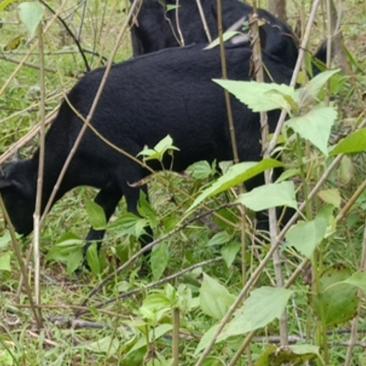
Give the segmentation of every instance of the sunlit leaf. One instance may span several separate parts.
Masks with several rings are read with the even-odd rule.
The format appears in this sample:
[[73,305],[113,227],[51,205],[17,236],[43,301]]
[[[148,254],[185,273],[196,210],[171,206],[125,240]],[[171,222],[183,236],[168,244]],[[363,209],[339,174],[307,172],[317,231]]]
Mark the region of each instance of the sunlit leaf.
[[334,147],[330,153],[331,155],[346,154],[350,154],[362,152],[366,152],[366,127],[353,133],[342,140]]
[[297,210],[297,205],[295,189],[293,182],[287,181],[288,182],[276,183],[261,186],[253,189],[249,192],[240,195],[237,200],[239,202],[250,209],[254,211],[259,211],[275,207],[282,206],[291,207]]
[[294,105],[297,106],[296,95],[294,88],[284,84],[264,83],[260,83],[253,81],[242,81],[224,80],[214,79],[213,81],[235,96],[241,102],[246,105],[254,112],[265,112],[283,108],[290,111]]
[[19,15],[21,20],[26,27],[31,37],[33,37],[37,28],[41,21],[43,17],[44,13],[44,7],[40,3],[33,1],[35,2],[24,2],[19,5]]
[[285,124],[293,130],[303,138],[310,141],[315,146],[326,155],[328,154],[328,143],[332,127],[337,117],[337,113],[335,109],[331,107],[318,107],[311,110],[303,116],[291,118]]
[[283,313],[290,297],[294,291],[282,288],[262,287],[252,291],[251,295],[245,302],[243,306],[238,310],[233,319],[224,329],[219,338],[219,342],[231,336],[242,335],[248,332],[264,327],[276,319],[279,319]]
[[90,225],[96,230],[100,230],[105,229],[107,222],[105,214],[103,208],[96,203],[92,201],[86,201],[85,205]]
[[233,165],[228,169],[226,173],[219,178],[210,186],[206,189],[198,196],[190,207],[189,206],[188,212],[194,209],[206,199],[214,196],[229,189],[239,185],[259,174],[263,173],[265,170],[274,168],[282,166],[282,164],[276,160],[272,159],[266,159],[259,162],[246,162],[240,163]]
[[11,252],[0,253],[0,271],[11,271]]
[[[240,32],[236,31],[227,31],[223,33],[223,41],[225,42],[229,40],[235,36],[241,34]],[[220,42],[220,38],[219,37],[214,40],[207,46],[206,45],[205,50],[208,50],[216,47],[219,46]]]

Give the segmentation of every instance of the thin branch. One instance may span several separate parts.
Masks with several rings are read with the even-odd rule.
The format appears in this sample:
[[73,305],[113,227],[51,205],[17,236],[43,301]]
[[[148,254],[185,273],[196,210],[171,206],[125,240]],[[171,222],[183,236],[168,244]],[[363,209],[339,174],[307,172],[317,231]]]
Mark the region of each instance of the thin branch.
[[212,37],[209,29],[204,11],[202,7],[202,5],[201,0],[196,0],[196,2],[201,20],[208,42],[211,43],[212,41]]
[[[4,55],[0,55],[0,59],[1,59],[8,62],[16,64],[19,64],[19,61],[15,59],[10,58]],[[25,62],[22,64],[26,67],[38,70],[40,70],[40,66],[39,65],[35,65],[30,63]],[[44,70],[50,73],[55,73],[58,72],[54,69],[49,68],[45,67],[44,66]]]

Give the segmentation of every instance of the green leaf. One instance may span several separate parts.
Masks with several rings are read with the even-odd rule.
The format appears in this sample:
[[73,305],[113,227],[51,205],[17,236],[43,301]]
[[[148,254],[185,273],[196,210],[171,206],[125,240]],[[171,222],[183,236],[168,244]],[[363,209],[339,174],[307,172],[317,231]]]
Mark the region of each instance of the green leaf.
[[317,346],[309,344],[301,344],[297,345],[290,345],[289,348],[293,353],[298,355],[313,354],[319,356],[320,356],[319,350],[319,346]]
[[320,294],[316,299],[314,309],[319,318],[323,320],[328,326],[341,324],[353,318],[357,312],[358,303],[357,288],[342,282],[350,278],[350,273],[349,269],[339,268],[339,266],[328,270],[320,277]]
[[[236,31],[227,31],[223,33],[223,41],[225,42],[229,40],[235,36],[241,34],[240,32]],[[217,47],[220,43],[220,39],[219,37],[214,40],[207,46],[203,49],[208,50]]]
[[147,220],[140,217],[130,212],[125,212],[127,213],[122,214],[119,218],[112,223],[107,226],[112,229],[117,229],[121,236],[125,235],[130,236],[137,238],[146,233],[145,228],[148,224]]
[[139,200],[138,205],[138,212],[140,216],[147,220],[148,220],[149,225],[152,229],[157,227],[159,223],[159,219],[157,214],[155,210],[150,203],[145,192],[141,191]]
[[249,192],[242,194],[238,197],[237,201],[250,209],[254,211],[259,211],[275,207],[282,206],[291,207],[297,210],[297,205],[295,189],[293,182],[287,181],[288,182],[276,183],[261,186],[253,189]]
[[79,237],[72,233],[65,233],[60,239],[58,243],[51,248],[47,256],[47,258],[66,264],[67,268],[67,272],[70,274],[74,272],[78,268],[79,268],[83,261],[83,247],[85,243],[83,239],[82,241]]
[[[151,331],[149,333],[149,343],[155,341],[161,337],[168,332],[172,331],[172,325],[170,324],[163,324],[158,326]],[[145,336],[142,337],[141,336],[132,348],[131,348],[127,354],[128,355],[138,350],[147,345],[147,341]]]
[[233,302],[235,300],[235,296],[231,295],[226,288],[217,281],[206,274],[204,274],[204,278],[201,286],[200,293],[200,305],[203,312],[207,315],[212,317],[216,319],[221,319],[224,315],[229,307]]
[[102,230],[106,228],[107,222],[105,214],[103,208],[96,203],[92,201],[88,201],[85,203],[85,207],[87,212],[89,222],[93,228],[93,229],[98,230]]
[[227,267],[230,268],[235,259],[235,258],[239,251],[241,246],[240,243],[234,242],[233,242],[226,245],[221,249],[221,254],[225,262]]
[[192,176],[194,180],[203,180],[208,178],[212,175],[213,175],[215,171],[207,161],[199,161],[189,166],[186,170],[186,172]]
[[137,155],[139,156],[143,156],[145,161],[152,160],[157,160],[161,162],[162,162],[163,159],[166,152],[176,150],[180,150],[175,146],[173,145],[173,141],[170,135],[167,135],[167,136],[157,143],[153,149],[145,148]]
[[282,166],[283,164],[273,159],[266,159],[259,162],[244,162],[233,165],[228,169],[226,173],[216,180],[211,186],[206,189],[197,197],[193,203],[189,208],[187,212],[191,211],[208,198],[228,190],[232,188],[241,184],[266,170]]
[[311,259],[315,249],[322,241],[325,237],[327,232],[327,228],[332,214],[332,210],[329,209],[322,211],[316,216],[314,220],[306,222],[301,221],[294,225],[290,228],[286,235],[286,240],[289,246],[291,246],[298,250],[301,254],[305,256],[306,258]]
[[366,272],[355,272],[348,278],[343,281],[342,282],[356,287],[362,291],[366,294]]
[[284,108],[288,111],[292,110],[292,106],[297,105],[296,94],[294,88],[283,84],[264,83],[260,83],[253,81],[241,81],[225,80],[213,79],[213,81],[235,96],[241,102],[246,105],[254,112],[265,112],[277,109]]
[[150,260],[152,273],[153,274],[153,278],[155,281],[161,278],[169,262],[169,247],[167,243],[161,243],[156,249],[152,251]]
[[264,327],[276,319],[279,319],[283,313],[290,297],[294,291],[282,288],[262,287],[254,290],[241,308],[237,312],[233,319],[224,329],[219,337],[219,341],[225,340],[229,337],[244,334]]
[[330,153],[331,155],[346,154],[350,154],[362,152],[366,152],[366,127],[353,133],[342,140],[334,147]]
[[303,105],[307,103],[309,99],[311,100],[316,99],[321,90],[325,85],[331,77],[340,71],[340,69],[335,69],[337,70],[328,70],[321,73],[316,76],[312,79],[303,87],[296,91],[299,95],[299,99],[301,100],[301,105]]
[[33,37],[38,26],[42,20],[44,13],[44,7],[40,3],[36,2],[24,2],[19,5],[19,15],[21,20],[26,27],[29,34]]
[[86,254],[87,262],[92,272],[93,273],[97,275],[102,273],[103,269],[103,263],[99,255],[98,254],[98,247],[97,243],[92,243],[94,244],[90,245],[88,249]]
[[293,130],[304,139],[308,140],[322,152],[326,155],[328,154],[328,142],[332,127],[337,117],[337,113],[335,109],[331,107],[318,107],[313,109],[303,116],[292,118],[286,122],[286,125]]
[[11,252],[6,252],[2,254],[0,256],[0,271],[11,271]]
[[220,245],[224,244],[230,241],[232,236],[225,231],[222,231],[217,233],[208,241],[207,246],[211,246]]
[[319,198],[324,202],[328,204],[330,204],[337,208],[340,208],[342,198],[338,189],[329,189],[327,190],[323,190],[318,193]]

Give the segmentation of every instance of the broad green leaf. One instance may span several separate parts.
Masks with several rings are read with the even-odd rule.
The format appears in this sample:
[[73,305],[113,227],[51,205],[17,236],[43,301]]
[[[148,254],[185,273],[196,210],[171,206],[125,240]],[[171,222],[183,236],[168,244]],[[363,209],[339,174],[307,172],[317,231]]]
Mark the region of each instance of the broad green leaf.
[[100,256],[98,254],[98,247],[97,243],[92,243],[94,244],[90,245],[87,251],[86,256],[87,262],[92,272],[93,273],[97,275],[102,273],[103,269],[103,263]]
[[235,300],[235,296],[231,295],[227,289],[217,281],[204,273],[204,278],[201,286],[200,293],[200,305],[202,310],[205,314],[210,316],[216,319],[221,319],[224,315],[229,307],[233,302]]
[[213,81],[235,96],[241,102],[246,105],[254,112],[265,112],[277,109],[284,108],[288,111],[292,110],[292,106],[297,105],[296,94],[294,88],[288,86],[283,84],[265,83],[260,83],[253,81],[239,81],[227,80],[213,79]]
[[217,233],[208,241],[207,246],[221,245],[226,243],[230,241],[232,237],[233,236],[229,234],[225,231],[222,231]]
[[44,7],[40,3],[33,1],[35,2],[24,2],[19,5],[19,15],[21,20],[26,27],[31,37],[33,37],[37,28],[41,21],[43,17],[44,13]]
[[282,164],[276,160],[272,159],[266,159],[259,162],[244,162],[233,165],[228,169],[226,173],[216,180],[211,186],[206,189],[198,196],[190,207],[187,211],[188,212],[194,209],[206,199],[214,196],[229,189],[239,185],[259,174],[263,173],[265,170],[274,168],[282,166]]
[[145,192],[141,191],[139,200],[138,205],[138,212],[141,217],[147,220],[148,220],[149,225],[152,229],[157,227],[159,223],[159,219],[157,214],[155,210],[150,203]]
[[202,180],[206,179],[212,175],[215,171],[207,161],[199,161],[189,166],[186,170],[187,173],[191,175],[194,179],[198,180]]
[[318,107],[313,109],[303,116],[291,118],[285,124],[293,130],[304,139],[308,140],[322,152],[326,155],[328,154],[328,142],[332,127],[337,117],[337,113],[335,109],[331,107]]
[[236,242],[232,242],[222,247],[221,252],[221,254],[225,262],[227,267],[230,268],[230,267],[234,261],[236,256],[240,250],[241,244]]
[[307,222],[301,221],[292,226],[289,230],[286,235],[286,240],[289,246],[291,246],[298,250],[301,254],[305,256],[306,258],[311,259],[315,249],[322,241],[325,237],[327,232],[327,228],[332,214],[332,210],[328,209],[320,212],[315,218],[315,219]]
[[301,105],[303,105],[307,103],[308,99],[312,100],[316,98],[321,90],[332,76],[340,71],[340,69],[335,69],[337,70],[328,70],[321,73],[317,75],[312,79],[303,87],[296,91],[299,95],[299,99],[301,100]]
[[341,162],[337,173],[341,184],[345,185],[349,184],[354,177],[355,175],[355,169],[354,164],[352,160],[349,156],[345,155],[341,158]]
[[11,271],[11,252],[6,252],[1,254],[0,255],[0,271]]
[[[149,333],[149,343],[155,341],[161,337],[168,332],[172,331],[172,325],[170,324],[163,324],[158,326],[151,331]],[[146,338],[145,336],[141,336],[135,344],[129,351],[127,354],[128,355],[146,346],[147,342]]]
[[133,236],[138,239],[142,234],[145,234],[145,228],[148,224],[147,220],[140,217],[130,212],[125,212],[127,213],[122,214],[119,218],[112,223],[108,225],[109,228],[116,229],[121,236],[125,235],[129,236]]
[[156,249],[152,251],[150,259],[152,274],[153,274],[153,278],[155,281],[161,278],[169,262],[169,247],[167,243],[161,243]]
[[358,305],[357,288],[341,282],[347,280],[350,276],[350,270],[339,268],[339,266],[328,270],[320,277],[320,293],[316,300],[314,309],[319,318],[320,318],[329,326],[333,325],[334,326],[345,322],[353,318],[356,314]]
[[295,189],[293,182],[287,181],[288,182],[276,183],[261,186],[253,189],[249,192],[241,194],[236,201],[254,211],[259,211],[275,207],[282,206],[291,207],[297,210],[297,205]]
[[[223,35],[223,41],[225,42],[229,40],[235,36],[241,34],[240,32],[236,31],[225,31]],[[216,47],[220,45],[220,41],[219,37],[214,40],[206,47],[203,49],[208,50]]]
[[89,222],[93,228],[93,229],[98,230],[102,230],[106,228],[107,222],[105,214],[103,208],[96,203],[92,201],[88,201],[85,203],[85,207],[87,212]]
[[366,272],[356,272],[342,282],[356,287],[364,292],[365,295],[366,293]]
[[251,295],[245,302],[243,306],[238,310],[233,319],[224,329],[219,337],[219,341],[225,340],[229,337],[244,334],[264,327],[276,319],[279,319],[283,313],[290,297],[294,291],[282,288],[262,287],[252,291]]
[[342,140],[334,147],[330,153],[331,155],[346,154],[350,154],[362,152],[366,152],[366,127],[353,133]]
[[342,200],[340,193],[338,189],[329,189],[327,190],[323,190],[318,193],[319,198],[324,202],[332,205],[337,208],[339,208],[341,204],[341,200]]
[[83,261],[83,247],[85,242],[73,233],[66,233],[61,237],[59,241],[56,245],[52,246],[47,256],[47,258],[66,264],[67,268],[67,272],[70,274],[74,272],[78,268],[79,268]]

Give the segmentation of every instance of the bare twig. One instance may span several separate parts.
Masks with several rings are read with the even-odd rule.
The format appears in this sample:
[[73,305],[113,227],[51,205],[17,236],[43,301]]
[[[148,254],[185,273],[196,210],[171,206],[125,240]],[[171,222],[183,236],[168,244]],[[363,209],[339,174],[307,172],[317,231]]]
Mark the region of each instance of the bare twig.
[[206,17],[203,10],[201,0],[196,0],[196,2],[201,20],[202,24],[203,27],[206,34],[207,39],[210,44],[212,42],[212,38],[207,22]]
[[179,342],[180,334],[179,336],[180,324],[180,311],[178,307],[177,307],[173,309],[173,324],[172,345],[173,357],[172,366],[178,366],[179,364]]
[[177,30],[179,37],[180,42],[179,42],[181,47],[183,47],[185,46],[185,42],[181,28],[180,24],[179,13],[179,6],[180,8],[179,0],[176,0],[175,15]]
[[[4,55],[0,55],[0,59],[1,59],[8,62],[16,64],[19,64],[19,61],[15,59],[10,58]],[[26,67],[38,70],[40,69],[40,67],[39,65],[35,65],[30,63],[25,62],[22,64]],[[49,68],[45,67],[44,70],[50,73],[55,73],[58,72],[54,69]]]

